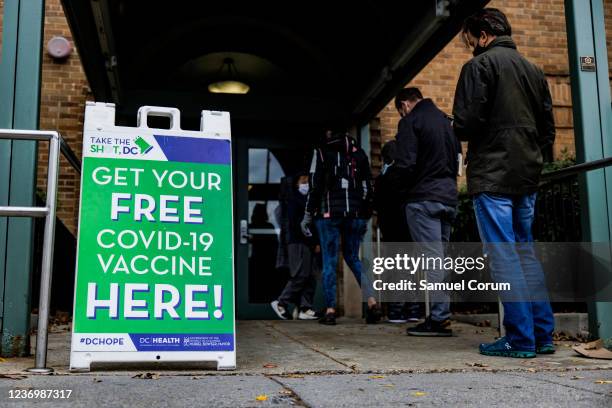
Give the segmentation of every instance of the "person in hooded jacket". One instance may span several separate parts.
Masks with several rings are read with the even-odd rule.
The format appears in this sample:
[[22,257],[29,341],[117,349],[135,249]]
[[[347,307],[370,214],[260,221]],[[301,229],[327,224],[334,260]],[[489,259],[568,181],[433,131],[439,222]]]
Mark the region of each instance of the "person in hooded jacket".
[[366,323],[374,323],[380,320],[381,313],[366,275],[359,257],[359,249],[367,228],[367,221],[371,215],[372,195],[370,167],[368,158],[364,151],[357,145],[355,140],[345,133],[334,133],[327,131],[326,139],[322,146],[314,150],[310,171],[310,187],[302,227],[303,233],[308,236],[312,233],[310,227],[314,220],[319,235],[323,260],[322,282],[325,296],[326,308],[325,315],[318,321],[322,324],[336,325],[336,297],[338,253],[342,242],[342,251],[344,260],[351,270],[366,294],[368,306],[366,317]]
[[536,195],[543,163],[543,154],[555,141],[555,128],[551,95],[544,72],[520,54],[511,36],[512,29],[504,13],[495,8],[486,8],[467,18],[463,26],[463,35],[467,46],[472,49],[474,57],[463,66],[456,90],[453,112],[455,132],[460,139],[468,142],[467,161],[467,188],[472,198],[480,235],[490,259],[490,271],[494,281],[511,283],[512,292],[502,294],[506,335],[493,343],[480,345],[480,352],[486,355],[528,358],[540,353],[553,353],[552,333],[554,328],[554,316],[547,296],[543,272],[530,244],[533,240],[531,229],[534,218]]
[[[288,263],[290,277],[279,298],[270,303],[274,311],[283,321],[294,317],[298,320],[315,320],[320,318],[313,308],[313,301],[316,288],[316,277],[320,270],[320,247],[316,231],[306,237],[302,232],[301,225],[306,205],[306,199],[309,189],[309,176],[304,172],[296,175],[293,179],[292,185],[286,200],[287,212],[287,221],[284,227],[286,231]],[[288,308],[289,304],[295,304],[294,313],[290,314]]]

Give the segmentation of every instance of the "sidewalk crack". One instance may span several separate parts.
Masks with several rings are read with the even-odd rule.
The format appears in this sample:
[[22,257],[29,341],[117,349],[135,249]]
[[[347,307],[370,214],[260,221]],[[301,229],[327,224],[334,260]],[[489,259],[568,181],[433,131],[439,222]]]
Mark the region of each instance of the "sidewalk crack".
[[609,394],[605,392],[601,392],[595,391],[589,389],[562,383],[563,382],[558,382],[544,378],[535,377],[531,377],[531,374],[520,373],[514,372],[507,372],[508,375],[510,375],[528,379],[534,380],[551,384],[563,386],[570,389],[583,391],[602,396],[608,396]]
[[301,407],[308,408],[312,407],[306,403],[292,388],[285,384],[278,378],[271,375],[265,375],[265,377],[276,383],[282,387],[286,391],[290,393],[289,395],[294,402],[296,406]]
[[283,335],[293,341],[333,361],[349,369],[354,373],[358,373],[359,372],[354,365],[349,365],[318,349],[313,347],[307,343],[276,327],[276,325],[270,323],[264,322],[263,324],[267,327]]

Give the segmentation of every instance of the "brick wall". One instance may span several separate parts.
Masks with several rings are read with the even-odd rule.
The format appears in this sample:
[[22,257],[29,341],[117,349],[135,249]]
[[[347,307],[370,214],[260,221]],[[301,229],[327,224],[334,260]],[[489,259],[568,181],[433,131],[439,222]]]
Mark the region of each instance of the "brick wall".
[[[565,153],[574,154],[573,128],[565,22],[563,0],[511,0],[503,1],[493,0],[489,6],[500,8],[506,12],[513,27],[515,40],[522,53],[545,70],[552,91],[558,135],[554,150],[555,158],[559,158]],[[92,98],[80,62],[78,53],[76,49],[66,61],[55,61],[44,52],[43,59],[40,125],[41,129],[59,130],[76,153],[80,157],[84,106],[86,100]],[[471,56],[458,35],[409,85],[420,87],[426,96],[431,97],[444,111],[451,113],[454,90],[461,67]],[[72,232],[76,232],[78,212],[79,178],[63,158],[60,176],[58,215]],[[373,152],[377,156],[372,159],[375,168],[379,160],[380,142],[392,139],[395,135],[398,117],[394,108],[390,103],[373,122]],[[73,41],[59,0],[46,0],[46,10],[44,44],[54,35],[61,35]],[[612,50],[612,0],[604,0],[605,6],[608,50]],[[38,182],[39,188],[44,189],[47,157],[45,144],[41,144],[39,155],[40,164]],[[4,0],[0,0],[0,27],[2,27],[2,11]],[[609,52],[610,73],[612,78],[612,52]],[[0,50],[2,42],[2,33],[0,29]]]
[[[552,93],[557,130],[557,138],[554,148],[554,158],[557,159],[566,154],[575,156],[573,129],[573,118],[571,108],[571,97],[566,29],[563,0],[539,0],[535,1],[517,0],[508,0],[504,1],[492,0],[489,7],[497,7],[506,13],[513,28],[513,36],[520,52],[545,71]],[[463,44],[459,34],[408,86],[418,86],[426,96],[431,97],[442,110],[451,113],[455,88],[462,65],[471,58],[471,53]],[[392,139],[395,135],[399,118],[392,102],[379,113],[381,138],[385,141]],[[606,7],[609,45],[612,38],[612,0],[605,0]]]
[[[90,93],[77,51],[73,51],[72,55],[63,61],[56,61],[46,53],[46,43],[54,36],[65,36],[72,44],[72,37],[59,0],[46,0],[46,11],[44,29],[40,115],[40,129],[59,131],[77,155],[81,156],[82,133],[84,105]],[[80,177],[62,157],[59,180],[58,199],[58,216],[72,233],[76,233],[78,213],[79,183]],[[38,189],[45,191],[48,156],[48,143],[39,143]],[[4,0],[0,0],[0,50],[2,45],[2,26]]]
[[[89,87],[81,65],[77,49],[64,61],[53,60],[45,51],[43,56],[41,100],[40,111],[40,128],[59,131],[76,154],[81,158],[82,133],[85,101],[91,99]],[[77,229],[80,177],[62,157],[59,180],[58,199],[58,216],[71,231],[75,234]],[[66,38],[74,45],[70,31],[61,5],[60,0],[46,0],[46,8],[44,38],[44,47],[53,36],[62,36]],[[47,147],[41,145],[39,151],[39,160],[38,187],[44,190],[46,186],[46,167],[42,164],[47,162]]]

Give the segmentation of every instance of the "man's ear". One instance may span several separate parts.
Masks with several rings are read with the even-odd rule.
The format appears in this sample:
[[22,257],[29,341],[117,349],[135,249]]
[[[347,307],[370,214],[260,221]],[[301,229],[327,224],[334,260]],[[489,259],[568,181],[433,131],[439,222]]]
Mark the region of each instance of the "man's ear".
[[[488,39],[488,35],[486,32],[482,31],[480,32],[480,36],[478,39],[478,45],[482,46],[480,47],[486,46]],[[481,40],[482,42],[483,45],[481,45]]]

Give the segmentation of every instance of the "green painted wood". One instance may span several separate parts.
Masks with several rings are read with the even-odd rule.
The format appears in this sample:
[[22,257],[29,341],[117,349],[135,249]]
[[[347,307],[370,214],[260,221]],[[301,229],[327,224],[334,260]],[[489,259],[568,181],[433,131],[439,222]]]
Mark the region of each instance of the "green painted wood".
[[[19,7],[18,1],[8,0],[4,2],[3,35],[3,40],[0,64],[0,106],[0,128],[13,128],[14,97],[14,82],[16,66],[17,42]],[[0,140],[0,205],[8,205],[9,199],[10,169],[12,142],[8,140]],[[7,217],[0,217],[0,329],[1,331],[4,306],[4,291],[7,231]]]
[[[44,18],[44,0],[9,0],[4,4],[9,6],[13,13],[5,16],[4,24],[10,19],[8,23],[18,28],[8,33],[11,37],[2,40],[14,45],[14,68],[12,78],[12,122],[9,127],[17,129],[37,129],[39,116],[42,46]],[[6,224],[5,258],[4,297],[2,333],[2,356],[23,355],[29,353],[29,332],[33,247],[33,220],[26,218],[10,218]],[[8,180],[8,205],[33,205],[35,196],[37,147],[36,142],[22,141],[13,141],[10,154],[10,180]],[[11,95],[11,77],[3,79],[7,84],[1,90]],[[6,176],[0,182],[6,191]],[[14,14],[14,7],[18,7],[18,12]],[[0,94],[3,100],[5,94]]]
[[[612,157],[612,104],[609,77],[608,53],[605,35],[594,35],[594,46],[597,65],[597,90],[599,102],[598,104],[601,130],[601,138],[605,157]],[[596,320],[593,324],[597,326],[600,338],[612,338],[612,302],[597,302],[594,306]],[[603,0],[591,0],[593,33],[606,33],[604,6]],[[607,168],[605,171],[608,218],[608,229],[612,237],[612,168]],[[596,286],[602,288],[606,299],[612,299],[612,283],[608,282],[597,282]]]
[[[612,156],[612,144],[609,138],[611,130],[610,97],[605,36],[593,34],[605,32],[602,0],[592,0],[588,3],[582,0],[565,0],[565,6],[568,34],[568,40],[577,158],[578,162],[585,162]],[[583,176],[581,182],[582,222],[584,239],[593,242],[610,242],[612,221],[612,170],[608,169],[590,172]],[[612,337],[612,302],[598,302],[589,305],[590,330],[595,336]],[[596,72],[581,71],[580,56],[595,56],[598,68]],[[602,261],[612,262],[612,253],[600,254]],[[596,287],[602,288],[601,283],[595,282]]]

